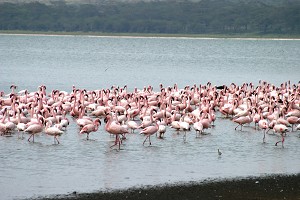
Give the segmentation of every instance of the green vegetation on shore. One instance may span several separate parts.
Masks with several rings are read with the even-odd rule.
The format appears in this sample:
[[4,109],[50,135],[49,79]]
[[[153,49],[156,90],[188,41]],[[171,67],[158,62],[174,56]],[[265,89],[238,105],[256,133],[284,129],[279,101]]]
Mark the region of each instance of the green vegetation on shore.
[[63,33],[97,35],[115,35],[124,35],[128,34],[132,36],[136,34],[146,36],[174,36],[178,37],[187,35],[191,37],[254,37],[258,38],[262,37],[279,38],[299,38],[300,32],[300,2],[289,2],[282,4],[264,4],[260,2],[247,2],[239,1],[235,2],[228,0],[217,1],[213,0],[203,0],[199,2],[183,1],[166,2],[164,1],[108,4],[101,5],[56,3],[49,5],[42,4],[37,2],[33,3],[18,4],[6,3],[0,4],[0,30],[7,31],[28,31],[59,34]]

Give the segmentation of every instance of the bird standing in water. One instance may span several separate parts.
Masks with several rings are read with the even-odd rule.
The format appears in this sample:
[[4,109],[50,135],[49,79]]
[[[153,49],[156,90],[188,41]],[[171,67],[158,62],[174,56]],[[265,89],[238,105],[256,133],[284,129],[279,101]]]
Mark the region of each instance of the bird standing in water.
[[218,148],[218,155],[221,156],[222,154],[222,153]]

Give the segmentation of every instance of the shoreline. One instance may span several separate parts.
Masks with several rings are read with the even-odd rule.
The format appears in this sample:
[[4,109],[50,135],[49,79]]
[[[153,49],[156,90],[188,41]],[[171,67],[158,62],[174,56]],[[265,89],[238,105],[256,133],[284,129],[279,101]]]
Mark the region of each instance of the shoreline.
[[288,175],[279,174],[269,175],[258,177],[232,178],[228,179],[212,180],[206,180],[199,182],[193,182],[173,184],[153,186],[138,188],[131,188],[123,190],[103,191],[88,193],[78,193],[74,191],[73,193],[65,195],[58,195],[47,197],[40,197],[35,199],[42,200],[91,200],[108,199],[112,200],[121,199],[137,199],[141,200],[146,199],[156,199],[154,200],[166,199],[179,200],[184,199],[188,200],[201,199],[257,199],[265,200],[276,199],[300,199],[300,173],[296,174]]
[[282,35],[272,34],[268,35],[250,34],[171,34],[139,33],[111,33],[89,32],[57,32],[51,31],[47,32],[41,31],[26,31],[18,30],[12,31],[0,30],[0,35],[22,35],[45,36],[76,36],[99,37],[106,37],[113,38],[111,37],[124,38],[167,38],[190,39],[226,39],[249,40],[300,40],[300,35]]

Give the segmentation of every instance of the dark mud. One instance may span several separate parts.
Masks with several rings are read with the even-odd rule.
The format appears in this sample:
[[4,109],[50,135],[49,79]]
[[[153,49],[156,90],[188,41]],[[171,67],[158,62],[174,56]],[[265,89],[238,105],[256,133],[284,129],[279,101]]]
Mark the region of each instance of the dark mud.
[[300,174],[296,174],[294,175],[272,175],[260,177],[254,177],[218,180],[206,180],[202,182],[197,182],[182,184],[137,188],[133,188],[125,190],[105,191],[107,192],[101,191],[93,193],[77,193],[75,190],[72,194],[37,198],[40,200],[66,200],[64,199],[73,200],[97,200],[104,199],[111,200],[128,199],[141,200],[145,199],[149,200],[164,200],[168,199],[173,200],[214,199],[251,199],[264,200],[295,199],[300,200]]

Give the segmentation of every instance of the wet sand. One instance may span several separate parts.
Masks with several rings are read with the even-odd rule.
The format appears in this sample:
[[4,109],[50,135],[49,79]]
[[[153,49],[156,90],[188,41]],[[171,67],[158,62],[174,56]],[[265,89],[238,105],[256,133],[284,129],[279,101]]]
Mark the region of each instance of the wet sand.
[[141,200],[146,199],[161,200],[169,199],[175,200],[212,199],[255,199],[264,200],[295,199],[300,200],[300,173],[295,175],[272,175],[260,177],[254,177],[218,180],[207,180],[200,182],[195,182],[170,185],[158,186],[139,188],[133,188],[125,190],[106,191],[101,191],[93,193],[78,193],[75,191],[71,194],[39,198],[39,200],[55,200],[59,199],[62,200],[66,199],[83,200],[94,200],[107,199],[111,200],[124,199],[130,199]]

